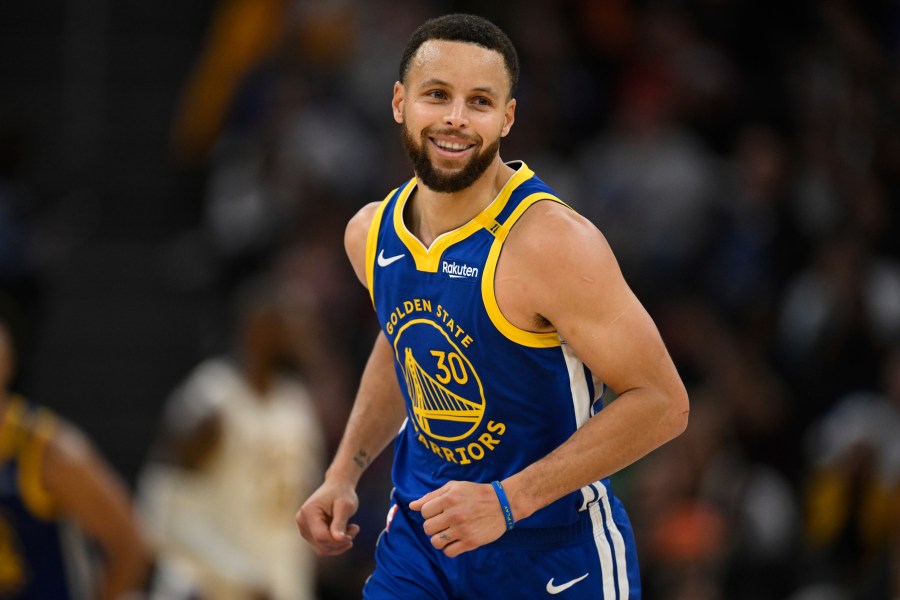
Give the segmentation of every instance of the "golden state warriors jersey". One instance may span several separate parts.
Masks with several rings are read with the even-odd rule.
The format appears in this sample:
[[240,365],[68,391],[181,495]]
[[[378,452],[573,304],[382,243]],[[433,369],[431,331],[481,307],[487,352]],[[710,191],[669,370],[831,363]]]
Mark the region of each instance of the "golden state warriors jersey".
[[[390,193],[378,208],[368,233],[366,252],[366,278],[380,326],[394,350],[396,372],[405,398],[408,417],[395,443],[393,478],[398,498],[407,503],[453,480],[484,482],[503,479],[537,461],[564,442],[603,405],[599,401],[603,386],[556,333],[535,333],[518,328],[505,319],[496,302],[493,277],[505,239],[520,216],[537,201],[561,201],[524,163],[517,163],[515,173],[492,203],[466,225],[441,235],[427,248],[407,229],[403,219],[404,208],[418,185],[415,178]],[[575,522],[580,512],[608,493],[607,481],[597,482],[561,499],[516,524],[516,529],[559,526]]]

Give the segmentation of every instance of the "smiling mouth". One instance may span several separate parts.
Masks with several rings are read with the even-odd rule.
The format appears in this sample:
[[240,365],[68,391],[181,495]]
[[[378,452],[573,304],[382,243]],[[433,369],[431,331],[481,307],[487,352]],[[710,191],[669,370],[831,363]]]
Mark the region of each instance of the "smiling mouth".
[[431,138],[429,139],[437,148],[446,152],[455,153],[460,153],[473,148],[476,144],[469,144],[458,142],[453,142]]

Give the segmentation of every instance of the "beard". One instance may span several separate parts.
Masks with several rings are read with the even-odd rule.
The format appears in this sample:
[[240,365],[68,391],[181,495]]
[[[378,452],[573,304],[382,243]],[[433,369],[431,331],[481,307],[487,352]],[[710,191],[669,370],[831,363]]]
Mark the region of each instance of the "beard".
[[419,145],[404,122],[401,126],[401,137],[416,175],[420,182],[433,191],[441,193],[454,193],[466,189],[482,176],[498,154],[500,143],[499,137],[490,145],[472,156],[461,170],[451,173],[444,172],[435,167],[428,155],[426,148],[429,142],[424,135]]

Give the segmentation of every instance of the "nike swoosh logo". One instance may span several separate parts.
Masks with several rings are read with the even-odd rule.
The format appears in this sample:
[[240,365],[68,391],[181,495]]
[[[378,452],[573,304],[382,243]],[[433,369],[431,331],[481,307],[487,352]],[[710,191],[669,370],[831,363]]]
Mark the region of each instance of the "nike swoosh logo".
[[381,267],[385,267],[399,260],[405,256],[405,254],[401,254],[387,258],[385,258],[383,248],[377,257],[377,264]]
[[560,585],[553,585],[554,578],[548,581],[546,588],[547,594],[556,595],[568,589],[588,577],[589,573],[586,573],[582,576],[574,579]]

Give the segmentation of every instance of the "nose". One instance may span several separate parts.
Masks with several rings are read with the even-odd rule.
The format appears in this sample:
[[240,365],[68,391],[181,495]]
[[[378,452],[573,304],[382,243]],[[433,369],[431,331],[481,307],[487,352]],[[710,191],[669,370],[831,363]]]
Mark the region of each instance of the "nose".
[[449,126],[456,128],[465,128],[468,123],[468,109],[464,100],[465,99],[458,99],[450,103],[446,114],[444,118],[444,123]]

